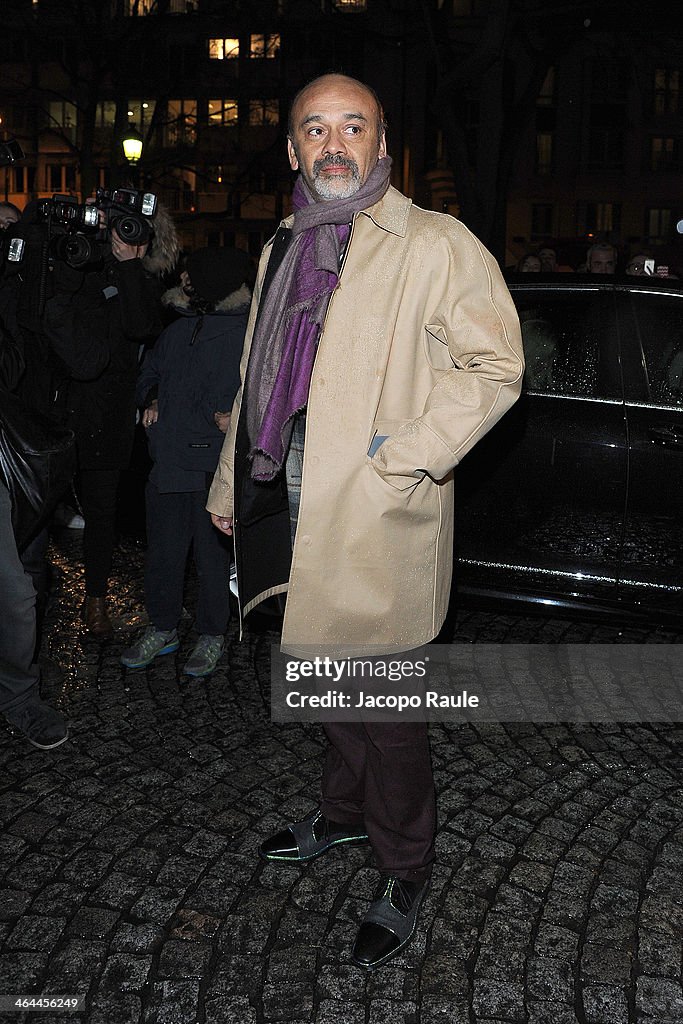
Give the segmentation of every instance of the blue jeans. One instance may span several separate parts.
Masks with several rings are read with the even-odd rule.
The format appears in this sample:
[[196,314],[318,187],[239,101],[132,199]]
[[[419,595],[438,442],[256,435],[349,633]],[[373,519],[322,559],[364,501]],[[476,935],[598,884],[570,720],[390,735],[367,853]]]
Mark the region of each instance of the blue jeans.
[[39,669],[33,658],[36,636],[36,596],[31,577],[25,572],[18,554],[11,523],[11,504],[9,492],[0,480],[0,711],[4,712],[17,709],[33,697],[37,697],[39,689]]

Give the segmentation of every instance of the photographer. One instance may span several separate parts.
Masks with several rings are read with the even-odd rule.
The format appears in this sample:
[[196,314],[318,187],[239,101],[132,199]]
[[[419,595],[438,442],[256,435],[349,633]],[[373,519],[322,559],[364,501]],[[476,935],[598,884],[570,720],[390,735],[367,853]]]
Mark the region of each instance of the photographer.
[[[28,404],[69,425],[76,435],[78,466],[76,483],[85,519],[84,540],[85,590],[83,611],[86,627],[95,637],[106,638],[113,632],[105,604],[115,538],[116,502],[120,474],[130,461],[135,425],[134,393],[140,345],[152,343],[161,329],[162,276],[173,268],[179,247],[172,219],[162,208],[152,217],[126,213],[98,192],[99,230],[91,237],[85,232],[71,232],[61,224],[69,219],[68,196],[29,205],[20,225],[27,240],[28,255],[12,282],[11,312],[25,340],[27,368],[23,395]],[[47,539],[45,531],[26,552],[31,571],[44,592]]]
[[86,627],[93,636],[106,639],[113,631],[106,607],[106,594],[115,540],[116,502],[121,471],[128,466],[133,444],[135,421],[135,389],[140,345],[152,344],[162,329],[161,309],[162,275],[172,269],[178,250],[175,228],[169,215],[160,209],[140,242],[129,243],[121,237],[109,210],[106,248],[101,266],[86,270],[76,292],[60,281],[45,306],[44,328],[54,353],[62,360],[70,375],[65,391],[67,422],[76,434],[78,462],[77,488],[85,520],[84,540],[85,594],[83,612]]

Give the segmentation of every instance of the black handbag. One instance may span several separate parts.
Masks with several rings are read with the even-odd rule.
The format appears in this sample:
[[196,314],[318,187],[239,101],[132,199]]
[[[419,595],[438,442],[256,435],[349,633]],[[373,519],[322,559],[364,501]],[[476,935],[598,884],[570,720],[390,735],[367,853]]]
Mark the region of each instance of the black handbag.
[[10,493],[12,510],[12,525],[19,550],[26,546],[49,516],[70,482],[76,467],[75,437],[73,431],[56,424],[47,417],[27,408],[19,397],[0,387],[0,476]]

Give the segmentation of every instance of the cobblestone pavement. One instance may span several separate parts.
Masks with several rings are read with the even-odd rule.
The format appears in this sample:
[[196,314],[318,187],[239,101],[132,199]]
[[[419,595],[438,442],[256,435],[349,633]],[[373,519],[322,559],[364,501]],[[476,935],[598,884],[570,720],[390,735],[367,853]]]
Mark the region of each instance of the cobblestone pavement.
[[[0,993],[85,994],[85,1019],[93,1024],[233,1024],[312,1022],[319,1024],[628,1024],[682,1024],[681,937],[683,930],[683,822],[680,726],[668,725],[434,725],[431,732],[439,800],[438,862],[416,939],[403,957],[368,977],[349,964],[348,949],[375,886],[369,853],[359,848],[336,852],[304,868],[260,863],[255,854],[259,838],[311,809],[316,797],[323,749],[319,725],[271,725],[268,710],[269,647],[276,639],[275,621],[262,620],[239,642],[231,629],[227,654],[209,681],[185,683],[179,671],[192,643],[191,618],[183,619],[181,650],[138,673],[124,673],[117,658],[143,619],[140,547],[125,541],[117,553],[114,610],[119,622],[115,640],[102,645],[84,636],[78,619],[81,582],[78,533],[55,540],[51,552],[61,580],[45,636],[45,690],[71,721],[71,740],[54,752],[39,752],[0,726]],[[471,641],[680,642],[681,636],[461,611],[456,622],[456,638]],[[66,1015],[5,1013],[1,1021],[63,1022]]]

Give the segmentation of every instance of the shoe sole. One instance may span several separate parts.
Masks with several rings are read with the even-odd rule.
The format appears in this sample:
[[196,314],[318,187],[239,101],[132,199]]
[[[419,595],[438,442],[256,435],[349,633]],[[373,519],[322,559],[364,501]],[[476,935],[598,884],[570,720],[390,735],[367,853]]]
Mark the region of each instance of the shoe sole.
[[202,678],[206,677],[210,675],[217,669],[217,665],[206,671],[196,671],[183,668],[183,674],[184,674],[193,678]]
[[30,743],[35,747],[42,750],[49,750],[57,748],[67,741],[69,737],[68,729],[65,735],[59,739],[48,744],[41,743],[24,734],[29,743]]
[[369,846],[369,838],[355,837],[340,839],[331,842],[321,850],[307,856],[299,856],[293,857],[264,853],[260,848],[257,853],[261,859],[268,861],[276,861],[292,863],[303,863],[311,861],[325,854],[335,847],[344,846]]
[[155,653],[152,657],[144,661],[134,662],[120,658],[120,663],[125,667],[131,669],[139,669],[147,667],[150,664],[159,656],[176,652],[180,646],[180,641],[178,640],[167,645],[159,651]]

